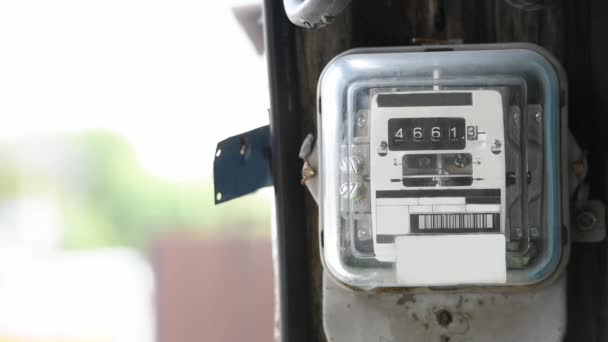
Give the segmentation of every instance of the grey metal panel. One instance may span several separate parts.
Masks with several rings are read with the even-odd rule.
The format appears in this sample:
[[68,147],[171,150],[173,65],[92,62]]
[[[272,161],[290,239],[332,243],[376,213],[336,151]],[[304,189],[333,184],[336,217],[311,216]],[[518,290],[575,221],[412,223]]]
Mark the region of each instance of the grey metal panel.
[[512,294],[488,293],[440,293],[406,294],[395,292],[357,292],[340,286],[324,271],[323,284],[323,313],[325,330],[328,340],[334,342],[368,342],[372,341],[387,342],[430,341],[447,342],[474,341],[513,342],[545,342],[562,341],[565,332],[566,320],[566,277],[562,276],[552,284],[540,290]]

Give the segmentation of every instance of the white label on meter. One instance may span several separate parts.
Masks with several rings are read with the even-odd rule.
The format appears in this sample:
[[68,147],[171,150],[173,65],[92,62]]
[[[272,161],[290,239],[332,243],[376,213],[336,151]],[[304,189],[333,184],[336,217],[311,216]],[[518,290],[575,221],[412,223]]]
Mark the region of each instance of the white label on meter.
[[[397,270],[400,282],[406,284],[412,281],[417,285],[424,283],[425,277],[417,277],[414,282],[410,275],[416,272],[412,265],[418,265],[415,260],[403,260],[404,255],[415,256],[398,250],[399,246],[410,246],[408,242],[423,241],[425,248],[437,248],[436,257],[441,259],[464,253],[463,248],[467,248],[467,255],[477,255],[484,265],[477,265],[469,257],[462,278],[447,278],[449,283],[503,283],[506,276],[504,239],[505,209],[505,164],[503,107],[500,93],[493,90],[471,91],[389,92],[374,94],[371,106],[370,167],[372,226],[374,237],[374,250],[377,260],[395,263]],[[487,267],[500,268],[495,277],[487,277]],[[426,278],[430,285],[443,285],[435,278]],[[430,273],[454,271],[452,264],[449,270],[433,269]],[[502,248],[487,248],[489,239],[494,245]],[[435,267],[450,263],[434,263]],[[467,241],[455,244],[449,241]],[[454,240],[454,235],[463,236]],[[475,276],[476,268],[480,274]]]

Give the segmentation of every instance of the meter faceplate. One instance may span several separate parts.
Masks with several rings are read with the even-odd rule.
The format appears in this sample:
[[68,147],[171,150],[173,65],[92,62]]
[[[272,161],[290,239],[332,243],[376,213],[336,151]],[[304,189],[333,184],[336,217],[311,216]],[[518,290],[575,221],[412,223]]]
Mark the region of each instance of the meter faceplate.
[[[442,278],[445,283],[437,283],[438,276],[430,276],[436,282],[430,285],[452,285],[462,283],[500,283],[506,280],[504,236],[505,170],[503,108],[500,92],[489,90],[474,91],[390,92],[373,95],[370,116],[370,170],[372,226],[375,258],[381,261],[396,263],[397,274],[412,274],[412,270],[424,268],[429,258],[443,259],[433,273],[453,273],[452,279]],[[403,284],[429,285],[422,277],[399,279]],[[470,255],[464,264],[459,257],[465,253]],[[451,236],[467,234],[456,242]],[[488,269],[498,269],[502,272],[488,272]],[[488,243],[499,248],[487,249]],[[489,273],[493,274],[494,278],[486,278]],[[404,251],[395,250],[400,246]]]

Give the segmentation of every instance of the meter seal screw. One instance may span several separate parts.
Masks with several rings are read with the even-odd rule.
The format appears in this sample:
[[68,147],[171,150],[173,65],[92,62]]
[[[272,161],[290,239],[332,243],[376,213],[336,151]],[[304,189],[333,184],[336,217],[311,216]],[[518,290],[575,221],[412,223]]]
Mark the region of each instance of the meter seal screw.
[[316,172],[311,166],[307,164],[303,167],[302,172],[302,177],[300,183],[301,185],[305,185],[308,180],[316,176]]
[[378,147],[377,152],[379,156],[383,157],[387,155],[388,153],[388,145],[386,141],[381,141]]
[[317,150],[315,147],[315,140],[313,134],[308,134],[305,138],[302,144],[300,149],[299,156],[304,162],[304,164],[301,173],[302,177],[300,183],[302,186],[306,186],[307,181],[315,177],[316,177],[317,155]]

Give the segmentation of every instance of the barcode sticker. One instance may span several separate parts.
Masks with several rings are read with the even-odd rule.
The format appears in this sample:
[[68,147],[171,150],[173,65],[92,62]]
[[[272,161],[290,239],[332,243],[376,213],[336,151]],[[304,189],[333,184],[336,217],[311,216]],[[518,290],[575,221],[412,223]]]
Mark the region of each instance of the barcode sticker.
[[499,213],[450,213],[430,214],[410,214],[410,228],[412,233],[467,233],[490,232],[500,232],[500,217]]

